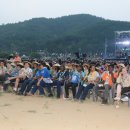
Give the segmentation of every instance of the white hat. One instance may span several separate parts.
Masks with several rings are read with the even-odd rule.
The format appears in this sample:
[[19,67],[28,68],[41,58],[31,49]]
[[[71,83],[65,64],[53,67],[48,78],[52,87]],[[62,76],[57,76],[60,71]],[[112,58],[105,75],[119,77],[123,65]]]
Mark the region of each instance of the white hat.
[[11,63],[11,66],[16,66],[15,63]]
[[7,63],[12,63],[12,61],[11,60],[7,60]]
[[49,63],[47,62],[45,62],[48,67],[50,67]]
[[124,68],[125,68],[125,65],[122,63],[118,64],[118,66],[120,66]]
[[23,63],[18,63],[17,66],[19,66],[24,67]]
[[35,64],[39,65],[40,64],[36,61],[32,63]]
[[57,64],[52,65],[55,67],[60,67],[60,64],[57,63]]

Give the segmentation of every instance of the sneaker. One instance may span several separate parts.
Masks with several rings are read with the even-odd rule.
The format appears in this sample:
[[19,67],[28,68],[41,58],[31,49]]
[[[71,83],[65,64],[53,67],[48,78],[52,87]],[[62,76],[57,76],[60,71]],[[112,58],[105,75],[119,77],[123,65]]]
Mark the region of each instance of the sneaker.
[[120,99],[120,97],[115,97],[114,99],[115,101],[119,101]]
[[14,87],[13,89],[16,93],[17,90],[18,89]]
[[126,102],[128,102],[129,98],[127,96],[123,98],[122,97],[121,101]]

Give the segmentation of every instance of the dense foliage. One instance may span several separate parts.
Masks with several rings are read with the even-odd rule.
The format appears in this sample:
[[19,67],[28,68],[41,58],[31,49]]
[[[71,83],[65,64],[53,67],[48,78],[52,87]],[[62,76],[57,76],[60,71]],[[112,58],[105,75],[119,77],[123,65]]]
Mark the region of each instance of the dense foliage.
[[90,15],[86,14],[81,14],[77,15],[73,15],[56,18],[55,19],[49,18],[51,19],[43,18],[36,18],[26,21],[13,24],[1,25],[0,28],[0,51],[13,52],[15,51],[29,53],[33,52],[37,50],[47,50],[51,52],[55,52],[55,51],[59,52],[64,51],[76,51],[80,49],[90,52],[100,52],[104,50],[104,45],[106,37],[107,38],[109,50],[112,51],[114,48],[114,33],[115,31],[126,30],[130,30],[130,23],[128,22],[115,21],[105,20],[105,19]]

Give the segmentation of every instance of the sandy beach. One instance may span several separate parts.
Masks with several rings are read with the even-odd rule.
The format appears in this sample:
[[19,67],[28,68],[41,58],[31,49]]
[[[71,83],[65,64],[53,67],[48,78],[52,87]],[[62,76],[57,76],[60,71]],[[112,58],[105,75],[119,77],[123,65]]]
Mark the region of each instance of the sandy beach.
[[83,103],[82,103],[71,101],[60,99],[58,100],[54,98],[38,97],[37,96],[31,97],[29,96],[25,97],[7,93],[0,93],[0,130],[123,130],[130,129],[130,127],[129,122],[130,124],[129,118],[130,108],[128,108],[127,103],[125,103],[121,104],[119,109],[116,109],[114,105],[112,105],[102,106],[99,101],[95,103],[90,100],[87,100]]

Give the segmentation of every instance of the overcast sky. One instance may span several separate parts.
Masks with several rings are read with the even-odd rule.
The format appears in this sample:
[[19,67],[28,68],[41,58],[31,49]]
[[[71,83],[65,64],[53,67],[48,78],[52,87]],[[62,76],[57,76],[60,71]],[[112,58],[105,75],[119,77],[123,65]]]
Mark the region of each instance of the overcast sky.
[[11,23],[22,21],[37,17],[45,17],[49,18],[52,17],[56,17],[73,14],[79,14],[83,13],[86,14],[90,14],[102,17],[107,19],[118,20],[126,21],[130,21],[130,0],[0,0],[0,24]]

